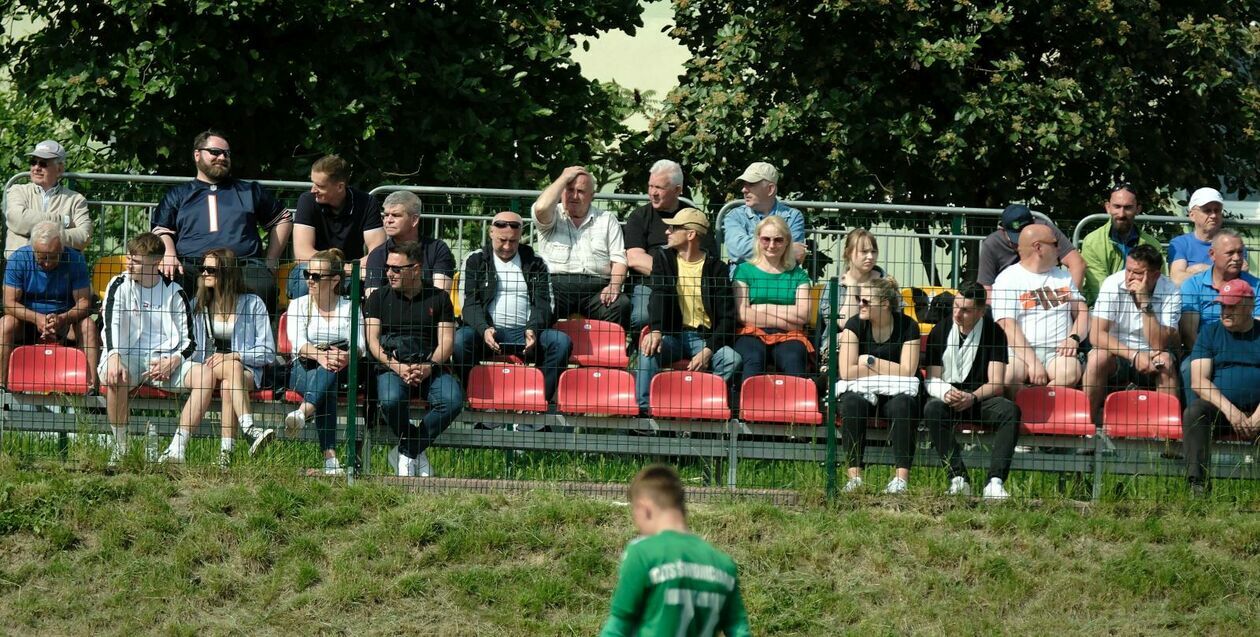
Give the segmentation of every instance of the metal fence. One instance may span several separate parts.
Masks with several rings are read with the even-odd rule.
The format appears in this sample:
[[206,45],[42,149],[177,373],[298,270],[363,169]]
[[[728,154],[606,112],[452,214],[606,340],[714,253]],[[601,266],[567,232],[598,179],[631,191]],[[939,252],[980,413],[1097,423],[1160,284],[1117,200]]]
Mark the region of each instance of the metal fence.
[[[565,326],[576,336],[603,343],[608,359],[595,364],[595,352],[585,350],[565,367],[582,390],[569,394],[565,405],[538,403],[537,375],[501,361],[485,360],[484,370],[464,384],[463,409],[427,454],[435,476],[419,485],[474,487],[501,480],[610,483],[626,481],[646,458],[666,458],[678,463],[689,480],[730,490],[758,490],[793,497],[837,498],[846,482],[836,391],[841,351],[835,329],[826,338],[827,372],[814,366],[804,378],[769,376],[747,388],[742,377],[719,386],[737,390],[724,394],[707,374],[672,376],[681,407],[640,415],[634,377],[643,358],[635,351],[639,335],[579,320]],[[1089,413],[1057,411],[1054,401],[1026,412],[1018,449],[1011,460],[1010,492],[1017,497],[1183,497],[1185,489],[1179,437],[1170,430],[1147,436],[1116,435]],[[861,222],[898,212],[905,227],[925,229],[901,232],[890,226],[876,233],[883,244],[879,262],[909,286],[929,282],[925,260],[945,269],[950,286],[961,282],[962,254],[983,239],[964,230],[993,222],[1000,210],[826,202],[788,202],[833,224],[810,232],[822,251],[840,262],[841,235]],[[108,458],[109,429],[104,424],[104,399],[67,387],[26,385],[24,390],[10,382],[0,413],[0,450],[22,457],[56,457],[102,467]],[[350,476],[391,476],[396,434],[382,419],[372,366],[351,346],[350,360],[357,377],[337,390],[337,457]],[[487,220],[499,209],[526,211],[538,191],[380,186],[374,195],[405,188],[421,196],[430,225],[423,232],[448,242],[461,265],[467,253],[485,244]],[[1260,488],[1254,444],[1229,439],[1217,445],[1212,470],[1220,480],[1218,496],[1254,501]],[[282,465],[322,473],[317,432],[308,426],[251,459],[238,449],[232,467]],[[137,396],[133,402],[132,437],[165,446],[179,423],[180,396]],[[915,492],[940,493],[950,478],[924,426],[916,419],[911,484]],[[894,431],[876,420],[866,433],[867,484],[880,487],[894,475]],[[993,429],[978,421],[958,427],[959,444],[978,494],[995,442]],[[288,362],[277,365],[276,387],[253,398],[257,420],[278,431],[300,397],[286,391]],[[192,465],[215,465],[219,404],[216,400],[198,428],[187,458]],[[155,204],[156,194],[149,201],[123,197],[92,200],[103,214],[135,213]],[[622,216],[645,196],[600,194],[598,204]],[[835,275],[821,277],[812,287],[813,298],[826,297],[833,312],[822,321],[836,321]],[[46,383],[71,373],[67,362],[32,368]],[[159,186],[186,180],[158,177],[134,179],[138,185]],[[127,182],[119,176],[71,175],[80,181]],[[426,407],[417,395],[411,411],[412,422],[420,421]],[[937,250],[944,241],[950,249],[924,258],[921,239]],[[495,386],[496,375],[517,375],[530,377]],[[284,308],[272,308],[269,324],[278,329]],[[299,182],[264,182],[293,190],[306,187]],[[355,282],[349,297],[356,310],[362,305]],[[1143,404],[1139,419],[1155,421],[1155,413]],[[724,403],[692,401],[718,392]],[[718,211],[716,228],[734,203]],[[143,462],[138,451],[127,462]]]

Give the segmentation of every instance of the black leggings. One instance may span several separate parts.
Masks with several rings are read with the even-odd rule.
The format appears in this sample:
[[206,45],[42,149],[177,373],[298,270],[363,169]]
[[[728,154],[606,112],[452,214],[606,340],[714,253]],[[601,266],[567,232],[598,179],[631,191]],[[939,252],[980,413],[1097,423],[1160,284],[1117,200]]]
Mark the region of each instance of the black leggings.
[[949,471],[950,477],[966,477],[966,468],[962,459],[962,451],[955,437],[955,425],[964,422],[974,423],[986,430],[995,431],[988,479],[997,478],[1005,481],[1008,475],[1018,437],[1021,414],[1018,406],[1009,399],[999,396],[988,398],[962,412],[956,411],[940,399],[931,398],[924,408],[924,423],[928,427],[934,447]]
[[879,396],[878,405],[873,405],[857,392],[846,392],[840,396],[839,411],[842,421],[842,442],[848,467],[863,467],[863,454],[866,431],[872,420],[878,416],[890,421],[889,438],[892,444],[895,468],[908,469],[913,465],[917,429],[920,418],[920,403],[918,398],[905,395]]

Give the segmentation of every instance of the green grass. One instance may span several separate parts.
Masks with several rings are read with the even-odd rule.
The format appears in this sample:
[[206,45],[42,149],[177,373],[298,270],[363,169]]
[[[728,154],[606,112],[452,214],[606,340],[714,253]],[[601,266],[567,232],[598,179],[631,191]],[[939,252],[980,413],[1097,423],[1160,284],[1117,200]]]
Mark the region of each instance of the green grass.
[[[321,634],[544,635],[595,634],[605,615],[621,549],[633,534],[625,505],[541,491],[518,495],[413,493],[380,484],[301,479],[292,470],[247,464],[227,474],[195,465],[176,470],[135,465],[113,474],[0,453],[0,632],[16,634]],[[902,499],[865,495],[824,506],[780,507],[754,502],[709,502],[692,506],[692,528],[735,556],[756,635],[901,634],[1250,634],[1260,610],[1260,516],[1233,503],[1124,501],[1084,506],[1064,500],[1020,501],[994,506],[919,493]]]

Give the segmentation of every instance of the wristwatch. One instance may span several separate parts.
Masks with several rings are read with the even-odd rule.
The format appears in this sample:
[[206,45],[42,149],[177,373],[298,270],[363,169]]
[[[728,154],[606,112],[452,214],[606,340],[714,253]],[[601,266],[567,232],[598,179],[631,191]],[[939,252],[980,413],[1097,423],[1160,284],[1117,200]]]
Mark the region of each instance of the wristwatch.
[[1080,344],[1082,340],[1080,336],[1074,333],[1068,335],[1068,339],[1069,338],[1073,340],[1078,344]]
[[875,364],[876,357],[868,354],[865,359],[865,364],[868,368],[873,369]]

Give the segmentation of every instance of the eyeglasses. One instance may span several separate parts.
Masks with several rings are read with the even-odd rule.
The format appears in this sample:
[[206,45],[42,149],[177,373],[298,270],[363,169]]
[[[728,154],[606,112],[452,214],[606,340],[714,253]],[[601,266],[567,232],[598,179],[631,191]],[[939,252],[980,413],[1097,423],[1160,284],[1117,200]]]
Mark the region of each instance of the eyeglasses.
[[405,270],[418,266],[420,264],[409,264],[407,265],[386,265],[386,270],[393,273],[400,274]]
[[51,166],[55,165],[55,161],[37,158],[32,158],[30,161],[30,166],[33,167],[39,166],[37,167],[47,168]]
[[854,296],[861,306],[871,306],[874,300],[868,297]]
[[302,272],[305,280],[319,282],[326,278],[330,279],[338,275],[334,273],[318,273],[307,270]]
[[515,230],[522,228],[522,222],[501,220],[497,220],[492,222],[493,227],[502,229],[507,228]]
[[772,244],[777,245],[786,243],[786,239],[783,237],[774,237],[762,236],[758,238],[762,244]]
[[230,158],[232,152],[228,149],[213,147],[197,148],[197,150],[206,152],[215,157],[224,156]]
[[207,276],[216,276],[219,272],[219,267],[215,266],[200,266],[200,274]]

